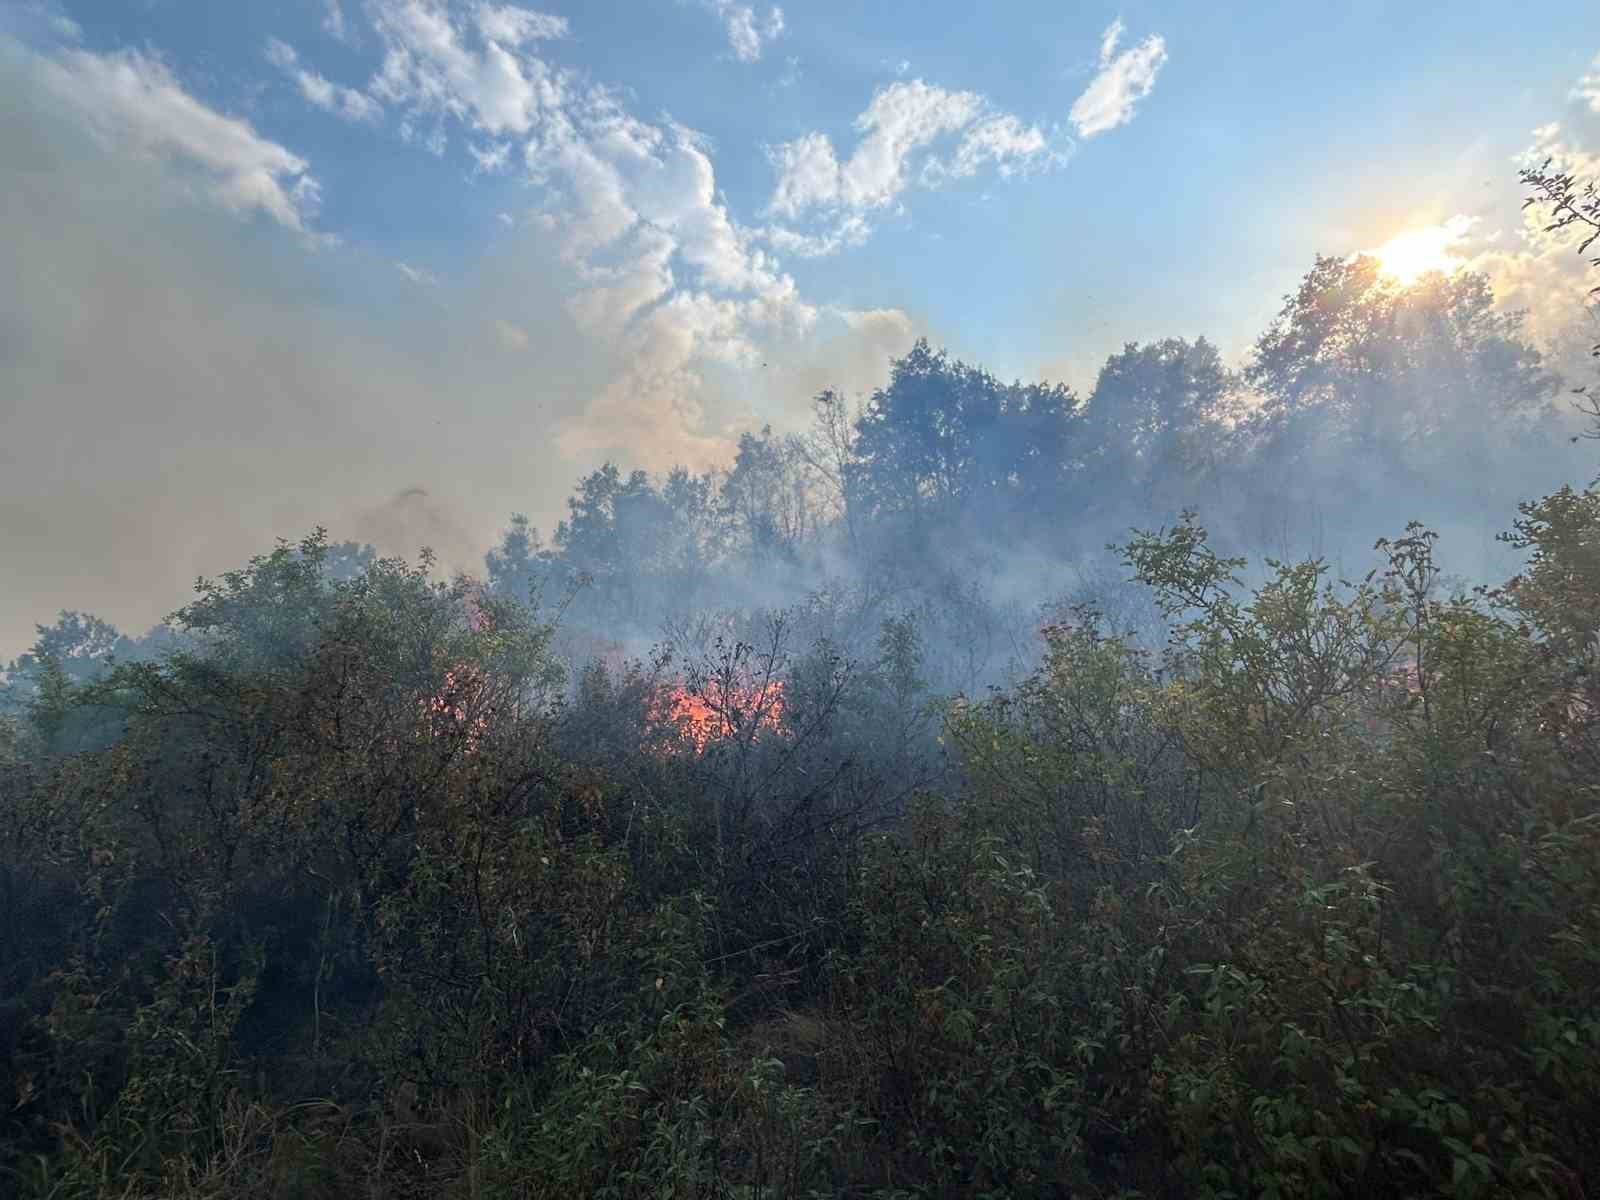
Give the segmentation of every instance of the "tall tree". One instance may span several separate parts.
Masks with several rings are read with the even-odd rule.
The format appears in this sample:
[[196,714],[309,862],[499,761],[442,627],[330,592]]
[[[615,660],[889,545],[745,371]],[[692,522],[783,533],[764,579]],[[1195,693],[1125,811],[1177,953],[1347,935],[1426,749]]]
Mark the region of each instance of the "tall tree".
[[992,518],[1055,506],[1073,431],[1076,401],[1068,387],[1048,384],[1003,384],[988,372],[932,351],[925,339],[892,365],[890,385],[875,392],[857,424],[856,457],[850,476],[852,500],[877,519],[901,520],[918,533],[961,516]]
[[816,533],[821,517],[816,498],[816,474],[802,451],[797,437],[778,437],[768,425],[757,434],[742,434],[734,463],[721,485],[720,504],[738,546],[759,559],[793,559],[799,547]]
[[1215,471],[1227,428],[1222,419],[1235,384],[1216,347],[1202,337],[1194,342],[1173,338],[1144,345],[1129,343],[1105,363],[1085,409],[1084,452],[1090,490],[1097,499],[1121,492],[1124,498],[1146,504],[1159,497],[1179,504],[1188,503],[1193,489],[1207,473]]
[[[1256,346],[1243,376],[1262,401],[1251,427],[1263,466],[1324,487],[1347,482],[1352,464],[1392,478],[1410,476],[1451,497],[1479,495],[1486,483],[1499,479],[1514,489],[1504,458],[1512,445],[1530,436],[1549,412],[1560,383],[1522,333],[1523,314],[1498,309],[1484,275],[1429,273],[1408,286],[1383,273],[1377,260],[1363,255],[1351,260],[1321,256]],[[1508,505],[1516,492],[1493,500]]]

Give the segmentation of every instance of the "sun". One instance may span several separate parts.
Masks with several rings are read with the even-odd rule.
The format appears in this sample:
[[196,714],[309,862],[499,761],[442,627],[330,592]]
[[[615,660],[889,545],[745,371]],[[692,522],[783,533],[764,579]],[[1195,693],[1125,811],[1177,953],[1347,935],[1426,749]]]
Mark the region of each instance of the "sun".
[[1396,236],[1375,249],[1364,252],[1378,259],[1381,272],[1407,287],[1427,272],[1438,271],[1448,275],[1463,266],[1458,246],[1475,222],[1474,218],[1456,216],[1442,223],[1411,230]]

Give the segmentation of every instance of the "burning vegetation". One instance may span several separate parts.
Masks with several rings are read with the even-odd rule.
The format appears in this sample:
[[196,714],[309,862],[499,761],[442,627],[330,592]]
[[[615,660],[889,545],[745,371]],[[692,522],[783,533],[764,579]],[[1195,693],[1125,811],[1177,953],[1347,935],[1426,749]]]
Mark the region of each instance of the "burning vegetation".
[[672,744],[703,753],[712,742],[738,738],[753,738],[782,729],[784,717],[784,684],[774,679],[758,683],[732,683],[716,680],[694,687],[681,683],[663,688],[654,701],[651,714],[654,722],[670,727]]

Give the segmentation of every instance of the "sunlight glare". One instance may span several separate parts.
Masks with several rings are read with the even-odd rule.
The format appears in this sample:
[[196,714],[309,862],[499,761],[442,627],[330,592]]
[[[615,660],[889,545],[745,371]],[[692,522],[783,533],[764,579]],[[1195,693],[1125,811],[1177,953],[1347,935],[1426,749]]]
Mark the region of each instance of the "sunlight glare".
[[1427,272],[1439,271],[1448,275],[1463,265],[1458,246],[1465,238],[1476,219],[1458,215],[1442,223],[1412,230],[1396,236],[1377,248],[1364,252],[1378,259],[1381,272],[1404,285],[1410,285]]

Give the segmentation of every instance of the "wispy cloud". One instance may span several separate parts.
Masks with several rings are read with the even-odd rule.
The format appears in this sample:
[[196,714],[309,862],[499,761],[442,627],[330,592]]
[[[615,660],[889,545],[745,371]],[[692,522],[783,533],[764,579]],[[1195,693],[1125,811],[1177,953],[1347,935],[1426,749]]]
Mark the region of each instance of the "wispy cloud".
[[783,10],[777,6],[769,7],[765,20],[759,20],[753,7],[728,0],[702,0],[703,6],[722,20],[730,48],[739,61],[749,63],[759,61],[766,45],[777,39],[783,33],[785,26]]
[[498,174],[506,169],[510,160],[511,146],[509,142],[500,142],[482,146],[468,144],[468,150],[475,163],[475,172],[485,174]]
[[1139,101],[1149,95],[1168,56],[1164,39],[1153,34],[1133,48],[1116,53],[1125,27],[1119,17],[1104,32],[1101,39],[1098,73],[1071,107],[1069,118],[1080,137],[1087,139],[1129,122]]
[[433,275],[424,269],[413,266],[403,262],[396,262],[396,266],[400,273],[413,283],[418,285],[429,286],[436,285],[438,281]]
[[[818,213],[844,217],[832,231],[806,234],[780,229],[767,231],[772,245],[803,254],[827,253],[864,240],[867,230],[864,214],[890,206],[914,181],[932,187],[947,179],[969,177],[990,163],[1004,176],[1065,161],[1042,129],[994,108],[982,95],[968,91],[951,91],[917,80],[893,83],[879,90],[854,124],[861,137],[849,157],[841,161],[829,136],[816,131],[768,150],[778,176],[767,214],[794,221]],[[954,149],[946,158],[931,152],[937,142],[954,138]]]
[[382,105],[359,90],[333,83],[317,72],[301,65],[297,51],[291,46],[277,38],[270,38],[266,44],[265,57],[293,80],[304,98],[315,107],[355,122],[377,121],[382,115]]
[[1600,114],[1600,55],[1591,62],[1591,69],[1577,81],[1571,93],[1571,99],[1585,103],[1591,112]]
[[571,30],[566,17],[534,11],[511,5],[496,6],[485,4],[476,8],[475,19],[478,28],[484,39],[510,46],[520,46],[532,42],[565,38]]
[[305,159],[257,133],[248,121],[220,113],[189,94],[161,61],[135,50],[103,55],[83,50],[72,50],[37,63],[40,83],[63,109],[74,111],[103,138],[148,157],[185,166],[199,181],[196,189],[214,204],[236,213],[260,213],[290,229],[307,233],[319,207],[320,188]]
[[344,42],[350,40],[350,30],[340,0],[324,0],[324,16],[322,24],[323,30],[338,41]]
[[871,226],[861,213],[851,213],[843,216],[831,227],[819,233],[808,234],[781,226],[769,226],[759,231],[759,236],[779,252],[806,258],[825,257],[864,244],[871,234]]

